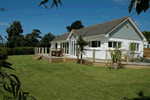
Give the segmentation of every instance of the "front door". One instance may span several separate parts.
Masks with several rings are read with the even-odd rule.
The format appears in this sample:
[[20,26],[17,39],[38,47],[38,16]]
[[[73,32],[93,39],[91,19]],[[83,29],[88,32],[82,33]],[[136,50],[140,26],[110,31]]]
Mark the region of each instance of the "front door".
[[70,43],[71,41],[70,45],[71,44],[70,48],[71,46],[70,50],[70,54],[74,56],[76,55],[76,47],[75,43],[76,45],[76,40],[71,40]]

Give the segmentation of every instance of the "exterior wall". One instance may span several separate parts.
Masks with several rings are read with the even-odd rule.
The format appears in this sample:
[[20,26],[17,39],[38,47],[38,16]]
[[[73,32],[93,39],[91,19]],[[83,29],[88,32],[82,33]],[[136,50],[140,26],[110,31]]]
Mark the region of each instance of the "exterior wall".
[[51,48],[55,48],[55,43],[51,43]]
[[[111,32],[109,36],[113,38],[130,39],[131,40],[143,40],[143,39],[139,33],[138,33],[129,20],[128,20],[120,26],[112,32]],[[129,27],[126,26],[127,24],[128,26]]]
[[[143,55],[143,41],[132,40],[126,39],[111,38],[102,38],[104,39],[99,39],[101,42],[101,47],[97,48],[93,48],[88,46],[86,46],[87,51],[85,53],[84,57],[91,57],[89,58],[93,57],[93,49],[95,49],[95,58],[101,59],[105,59],[106,50],[114,50],[114,48],[109,48],[108,45],[108,41],[110,41],[121,42],[122,44],[121,49],[124,49],[129,50],[129,46],[131,42],[138,43],[139,43],[139,51],[137,52],[135,52],[135,56],[133,57],[137,57],[139,55],[141,58]],[[107,59],[110,59],[111,57],[109,53],[107,53]]]

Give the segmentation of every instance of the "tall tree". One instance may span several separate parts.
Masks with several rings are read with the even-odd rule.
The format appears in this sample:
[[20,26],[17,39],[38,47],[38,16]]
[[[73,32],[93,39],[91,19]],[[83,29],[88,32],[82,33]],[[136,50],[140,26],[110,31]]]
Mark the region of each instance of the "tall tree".
[[24,46],[29,47],[34,47],[38,46],[39,42],[40,41],[36,38],[41,38],[43,37],[39,36],[41,33],[41,31],[37,29],[33,29],[32,33],[26,34],[23,44]]
[[144,31],[142,32],[143,34],[146,38],[149,44],[150,42],[150,31]]
[[85,26],[83,26],[81,21],[76,21],[72,23],[71,26],[68,26],[66,27],[69,33],[72,29],[80,29],[84,27]]
[[0,42],[1,40],[0,46],[3,46],[3,39],[1,35],[0,36]]
[[7,44],[7,46],[11,48],[15,47],[19,47],[23,45],[22,44],[23,40],[22,42],[24,36],[22,35],[23,31],[22,26],[20,22],[21,21],[14,21],[13,24],[11,24],[9,28],[6,29],[7,35],[8,33],[8,38],[6,37],[8,41]]
[[135,9],[138,14],[139,15],[143,10],[145,13],[150,6],[150,4],[149,6],[150,0],[131,0],[130,3],[129,7],[129,11],[130,13],[132,9],[134,4],[135,4]]
[[50,41],[51,41],[56,38],[56,36],[52,34],[50,32],[44,35],[44,36],[39,43],[39,46],[42,47],[50,47],[51,46]]

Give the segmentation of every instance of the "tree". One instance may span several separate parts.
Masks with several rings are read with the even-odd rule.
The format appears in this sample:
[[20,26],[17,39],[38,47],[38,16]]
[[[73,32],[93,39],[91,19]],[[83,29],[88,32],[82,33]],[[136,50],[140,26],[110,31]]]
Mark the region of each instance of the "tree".
[[72,29],[80,29],[84,27],[85,26],[83,26],[81,21],[76,21],[72,23],[71,26],[68,26],[66,27],[69,33]]
[[145,13],[150,6],[149,5],[150,0],[131,0],[130,3],[129,7],[129,11],[130,13],[132,9],[134,4],[135,4],[135,9],[138,14],[139,15],[143,10]]
[[1,35],[0,36],[0,41],[2,41],[2,43],[0,43],[0,46],[3,46],[3,39]]
[[37,29],[33,29],[32,33],[26,34],[25,38],[23,42],[23,46],[30,47],[34,47],[38,46],[39,42],[40,41],[36,38],[41,38],[43,37],[39,36],[41,33],[41,31]]
[[51,46],[50,41],[51,41],[56,38],[56,36],[52,34],[50,32],[44,35],[44,36],[39,43],[39,46],[42,47],[50,47]]
[[20,22],[21,21],[14,21],[13,24],[11,24],[9,28],[6,29],[7,35],[8,33],[8,38],[6,37],[8,41],[6,45],[7,46],[11,48],[16,47],[21,47],[23,42],[22,39],[23,41],[24,36],[22,35],[23,31],[22,26]]
[[82,63],[82,59],[83,51],[85,46],[88,45],[88,42],[85,41],[82,36],[79,36],[78,40],[77,41],[76,45],[80,47],[78,48],[81,53],[81,65]]
[[150,42],[150,32],[148,31],[144,31],[142,32],[143,34],[146,38],[149,44]]

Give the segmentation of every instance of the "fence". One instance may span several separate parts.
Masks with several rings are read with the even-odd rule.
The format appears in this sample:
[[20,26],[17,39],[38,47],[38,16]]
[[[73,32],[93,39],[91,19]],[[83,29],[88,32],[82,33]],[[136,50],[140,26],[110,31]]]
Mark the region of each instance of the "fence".
[[[92,49],[86,49],[83,54],[83,58],[84,62],[88,62],[86,63],[92,62],[93,65],[95,62],[99,62],[103,61],[105,62],[112,61],[111,58],[110,51],[108,50]],[[48,59],[50,59],[50,63],[52,60],[52,62],[56,62],[55,60],[57,59],[58,62],[61,61],[59,62],[64,61],[70,62],[74,61],[72,62],[76,61],[74,59],[80,58],[78,53],[77,51],[77,55],[76,58],[72,59],[68,58],[70,59],[66,59],[66,57],[64,56],[66,53],[65,54],[65,50],[64,48],[62,54],[63,52],[63,56],[59,56],[59,58],[56,54],[55,58],[52,53],[53,53],[52,50],[53,50],[52,48],[42,47],[36,47],[35,50],[35,54],[42,54],[42,55],[44,54],[45,56],[49,56]],[[123,51],[122,54],[122,59],[125,59],[126,62],[130,61],[129,60],[129,54],[128,49],[127,51]]]
[[148,58],[150,58],[150,48],[144,48],[143,52],[144,50],[143,55],[144,55]]

